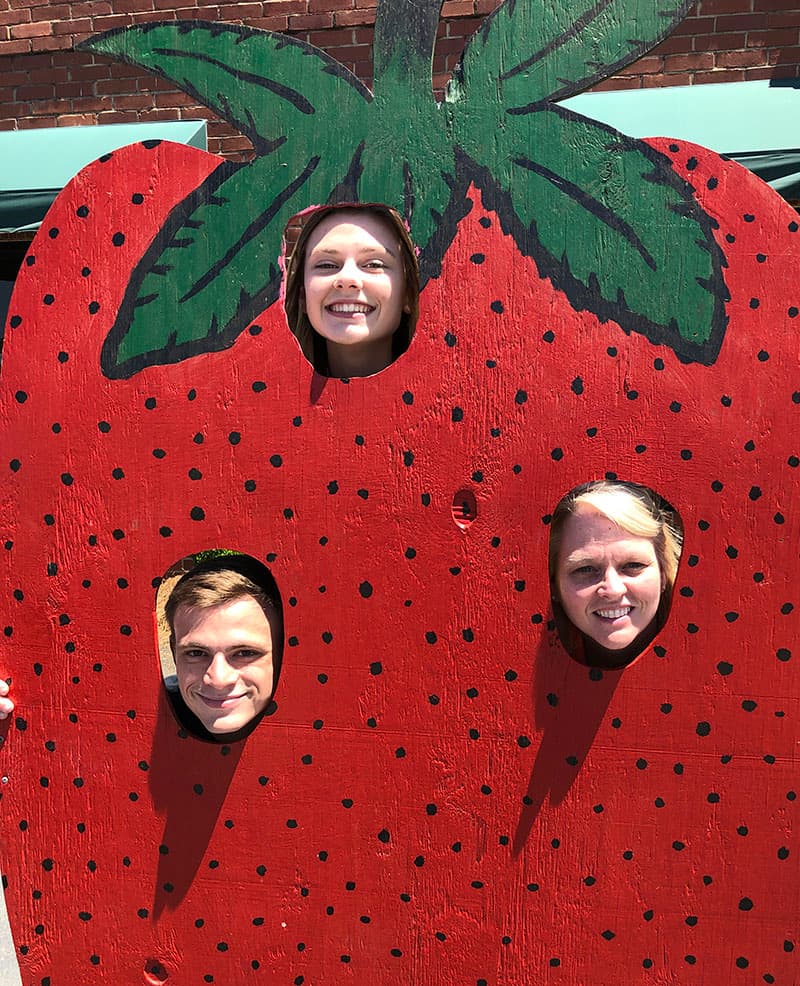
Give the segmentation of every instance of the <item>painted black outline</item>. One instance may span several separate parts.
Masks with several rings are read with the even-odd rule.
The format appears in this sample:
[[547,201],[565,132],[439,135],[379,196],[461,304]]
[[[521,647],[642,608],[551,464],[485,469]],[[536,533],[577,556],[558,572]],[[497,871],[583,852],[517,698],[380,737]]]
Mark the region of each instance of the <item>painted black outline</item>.
[[[542,103],[560,101],[578,93],[617,73],[667,37],[685,17],[696,0],[683,0],[679,7],[666,11],[660,10],[655,13],[665,18],[665,28],[649,39],[630,39],[631,49],[614,62],[609,64],[586,61],[585,66],[597,69],[581,79],[559,79],[563,84],[561,88],[545,96],[539,97],[526,106],[515,108],[513,112],[521,113],[530,112],[540,108]],[[600,7],[604,9],[616,0],[598,0],[597,4],[581,16],[559,36],[500,77],[501,82],[523,70],[520,66],[528,66],[567,43],[578,35],[579,31],[594,19],[594,10]],[[463,83],[463,61],[471,45],[481,41],[485,48],[490,42],[493,22],[501,16],[513,17],[517,0],[506,0],[491,13],[467,42],[453,75]],[[581,21],[580,28],[575,28]],[[592,17],[586,18],[590,12]]]
[[[234,316],[222,327],[213,316],[207,335],[177,343],[175,331],[169,335],[162,346],[118,362],[116,356],[132,325],[135,311],[144,305],[151,304],[159,298],[159,294],[139,295],[145,279],[151,273],[166,275],[171,271],[170,265],[158,263],[167,246],[190,246],[195,240],[187,237],[184,244],[175,238],[187,225],[186,220],[202,205],[212,204],[218,189],[232,174],[249,166],[224,162],[170,212],[164,224],[133,271],[114,323],[101,348],[100,360],[102,372],[111,379],[127,378],[147,366],[174,363],[207,352],[219,351],[228,348],[260,312],[277,300],[282,275],[276,263],[269,266],[263,286],[253,294],[241,289]],[[236,252],[252,240],[273,219],[276,212],[311,176],[320,158],[312,158],[300,176],[286,186],[281,194],[273,199],[270,208],[256,218],[236,244]],[[221,273],[221,268],[203,275],[204,284],[195,281],[195,293]],[[227,263],[236,255],[229,252]],[[180,318],[180,309],[174,314]]]
[[[697,282],[714,297],[714,312],[708,340],[695,344],[681,335],[674,318],[665,326],[629,309],[621,288],[614,302],[602,298],[596,276],[590,275],[586,284],[572,274],[567,259],[551,256],[538,238],[535,221],[528,230],[516,215],[511,194],[502,190],[486,168],[470,158],[458,145],[452,145],[455,174],[440,173],[452,192],[443,213],[429,209],[436,228],[420,254],[421,286],[441,272],[442,260],[454,237],[457,224],[473,207],[465,194],[472,179],[483,189],[485,203],[497,212],[503,231],[513,236],[520,250],[535,259],[542,274],[567,295],[576,310],[590,310],[602,321],[614,320],[627,332],[643,333],[652,343],[668,345],[682,360],[711,364],[717,357],[727,322],[724,307],[729,297],[722,273],[726,259],[713,237],[714,220],[695,202],[692,187],[674,172],[670,160],[649,146],[591,120],[609,133],[609,149],[614,143],[635,144],[654,169],[642,179],[670,185],[684,201],[672,209],[694,217],[706,239],[696,243],[711,254],[711,276]],[[242,290],[234,317],[222,328],[213,316],[206,336],[176,345],[174,332],[163,346],[116,365],[115,358],[137,308],[155,301],[159,294],[135,298],[148,273],[167,275],[171,267],[158,261],[167,244],[180,246],[179,234],[199,228],[190,216],[201,205],[224,205],[227,200],[215,192],[243,165],[221,166],[169,214],[166,223],[134,271],[114,325],[101,349],[103,373],[112,378],[127,377],[146,366],[172,362],[229,347],[257,314],[277,299],[281,275],[271,263],[264,286],[252,295]],[[403,10],[412,18],[414,49],[406,59],[409,67],[420,46],[432,49],[442,0],[403,0],[393,5],[384,1],[376,43],[405,42]],[[264,34],[279,48],[292,45],[322,61],[323,69],[349,82],[371,104],[374,95],[344,66],[311,45],[285,35],[218,22],[194,21],[177,22],[178,35],[202,30],[214,37],[229,31],[241,40]],[[537,173],[628,240],[651,269],[656,270],[655,261],[632,227],[583,190],[528,157],[518,156],[513,164]],[[239,250],[265,229],[283,203],[303,185],[311,173],[307,168],[247,229],[222,259],[203,274],[180,300],[188,300],[218,277]],[[313,112],[313,106],[295,90],[228,67],[208,55],[177,52],[181,55],[219,65],[233,77],[264,87],[302,112]],[[615,0],[598,0],[563,35],[501,76],[505,80],[579,35],[582,29],[610,6]],[[631,41],[635,48],[612,66],[603,66],[579,87],[603,78],[633,60],[668,33],[692,5],[686,0],[676,9],[658,12],[670,21],[663,33],[651,41]],[[257,134],[252,114],[248,110],[246,122],[238,121],[225,95],[216,95],[223,116],[250,138],[261,158],[287,140],[286,136],[269,141]],[[366,142],[360,141],[343,178],[333,188],[328,199],[359,202],[358,187],[363,170],[362,157]],[[486,45],[494,18],[501,14],[512,17],[517,0],[506,0],[469,39],[464,51],[480,37]],[[586,119],[543,100],[505,110],[512,115],[546,110],[577,119]],[[403,196],[410,218],[417,203],[414,175],[407,161],[403,164]],[[122,27],[83,42],[78,47],[97,52],[105,39],[130,32]],[[134,27],[141,36],[162,28],[176,28],[175,22],[161,21]],[[469,93],[450,104],[451,112],[469,114]],[[199,101],[208,104],[190,82],[170,79]],[[115,53],[116,57],[168,78],[166,73]],[[579,89],[575,83],[566,80],[559,97]],[[172,49],[158,48],[165,55]],[[195,241],[188,235],[186,246]]]
[[[695,343],[681,335],[674,317],[666,324],[658,323],[629,308],[621,290],[613,302],[602,297],[597,279],[590,276],[587,284],[573,274],[565,257],[552,255],[542,244],[534,221],[528,229],[517,215],[511,194],[500,187],[490,171],[460,151],[458,156],[463,174],[482,190],[484,206],[497,213],[503,232],[513,237],[520,251],[534,259],[541,275],[549,279],[557,289],[563,291],[576,311],[591,311],[600,322],[615,321],[627,335],[633,332],[643,335],[655,345],[666,345],[683,361],[711,365],[716,360],[724,338],[728,320],[725,307],[730,298],[723,274],[727,261],[713,234],[717,222],[695,201],[693,187],[675,172],[670,159],[644,142],[625,136],[612,128],[597,123],[607,131],[613,140],[633,143],[653,167],[653,176],[648,177],[673,188],[684,201],[675,208],[692,214],[706,240],[696,241],[698,246],[709,252],[711,263],[711,274],[709,280],[697,282],[714,298],[714,309],[708,339],[701,343]],[[581,120],[580,115],[558,106],[548,106],[547,111]]]

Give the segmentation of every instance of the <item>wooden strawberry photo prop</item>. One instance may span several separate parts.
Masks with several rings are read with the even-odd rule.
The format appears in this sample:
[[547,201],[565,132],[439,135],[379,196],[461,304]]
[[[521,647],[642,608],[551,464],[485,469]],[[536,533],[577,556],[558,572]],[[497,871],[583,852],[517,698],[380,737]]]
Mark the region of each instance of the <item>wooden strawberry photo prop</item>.
[[[669,139],[633,140],[557,105],[637,58],[682,19],[688,3],[504,3],[471,39],[442,104],[430,97],[430,66],[439,2],[378,3],[373,93],[326,55],[291,38],[219,23],[155,23],[94,38],[86,46],[170,78],[252,138],[256,159],[240,166],[176,144],[133,145],[85,168],[59,196],[27,256],[10,305],[2,367],[4,670],[18,708],[3,730],[2,865],[14,937],[25,986],[66,983],[472,984],[793,983],[797,977],[797,550],[799,217],[763,183],[708,150]],[[410,350],[380,375],[343,380],[315,375],[290,331],[279,299],[281,239],[292,215],[324,201],[387,202],[405,215],[421,256],[420,320]],[[665,496],[680,514],[686,536],[669,621],[641,657],[623,670],[590,668],[567,656],[553,625],[547,564],[549,516],[568,489],[606,475],[643,484]],[[179,560],[213,549],[242,552],[269,566],[283,595],[286,648],[272,707],[246,740],[206,743],[179,724],[164,690],[154,629],[156,587]]]

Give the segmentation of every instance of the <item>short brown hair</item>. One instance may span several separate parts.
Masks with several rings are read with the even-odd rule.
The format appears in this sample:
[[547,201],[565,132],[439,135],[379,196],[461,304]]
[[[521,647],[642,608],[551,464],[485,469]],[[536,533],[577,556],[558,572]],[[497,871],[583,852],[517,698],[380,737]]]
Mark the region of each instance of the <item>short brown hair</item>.
[[179,579],[166,602],[164,612],[170,631],[170,645],[174,648],[174,624],[176,612],[180,606],[203,609],[224,604],[246,596],[252,597],[261,607],[270,622],[273,633],[273,660],[277,672],[283,652],[283,611],[281,598],[274,577],[266,567],[247,555],[222,555],[217,558],[201,562]]
[[419,312],[419,269],[415,249],[404,221],[397,211],[385,204],[368,204],[351,203],[323,207],[302,216],[304,224],[291,255],[286,261],[284,305],[289,327],[298,340],[304,355],[318,373],[329,376],[326,343],[313,328],[302,304],[305,262],[308,240],[319,224],[331,214],[365,212],[382,218],[398,235],[405,280],[407,312],[403,311],[399,325],[392,338],[392,355],[395,360],[408,349],[414,334]]

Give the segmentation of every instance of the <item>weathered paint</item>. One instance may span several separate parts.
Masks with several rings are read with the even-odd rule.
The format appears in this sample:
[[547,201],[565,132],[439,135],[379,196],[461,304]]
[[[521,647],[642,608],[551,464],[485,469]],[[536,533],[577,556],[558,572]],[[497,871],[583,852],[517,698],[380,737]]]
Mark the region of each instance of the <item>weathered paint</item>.
[[[88,168],[61,195],[33,246],[12,301],[2,375],[4,663],[19,707],[3,748],[3,868],[23,982],[194,983],[412,983],[424,986],[792,981],[796,980],[797,814],[798,459],[798,218],[778,197],[736,165],[691,145],[658,140],[639,150],[660,155],[691,185],[727,262],[728,322],[715,359],[686,363],[669,347],[580,309],[521,253],[507,214],[488,210],[477,187],[466,189],[462,218],[421,298],[422,316],[411,350],[379,376],[347,382],[313,376],[275,303],[228,347],[112,379],[101,371],[101,357],[134,268],[170,214],[219,165],[212,156],[172,145],[134,146]],[[592,672],[567,658],[550,625],[546,517],[568,488],[610,472],[666,494],[683,518],[687,539],[669,623],[645,654],[625,672]],[[225,747],[182,736],[164,695],[153,623],[155,585],[176,559],[211,546],[238,549],[269,563],[284,595],[288,644],[274,711],[246,741]],[[453,522],[453,497],[466,488],[474,493],[478,517],[466,528]],[[680,242],[675,252],[674,302],[688,289]]]

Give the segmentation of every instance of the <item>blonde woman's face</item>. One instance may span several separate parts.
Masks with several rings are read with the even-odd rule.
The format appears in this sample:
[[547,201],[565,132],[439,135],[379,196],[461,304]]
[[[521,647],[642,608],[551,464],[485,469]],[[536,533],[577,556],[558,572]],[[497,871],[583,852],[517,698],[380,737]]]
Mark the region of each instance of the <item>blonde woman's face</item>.
[[304,267],[304,305],[309,322],[317,333],[330,343],[347,346],[380,342],[391,337],[399,326],[406,303],[406,286],[399,236],[381,216],[364,211],[340,215],[334,212],[321,221],[308,239]]
[[558,594],[565,614],[577,629],[607,650],[620,650],[629,646],[656,616],[664,587],[664,582],[653,541],[647,538],[632,535],[600,513],[589,508],[581,508],[566,519],[558,556],[556,576]]

